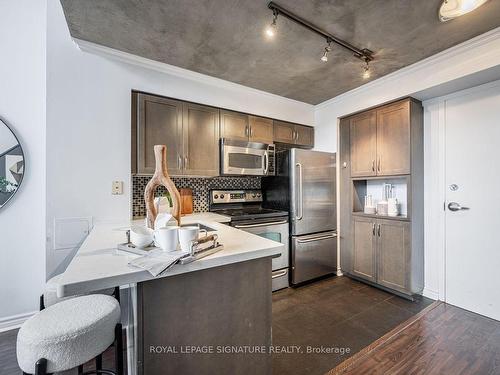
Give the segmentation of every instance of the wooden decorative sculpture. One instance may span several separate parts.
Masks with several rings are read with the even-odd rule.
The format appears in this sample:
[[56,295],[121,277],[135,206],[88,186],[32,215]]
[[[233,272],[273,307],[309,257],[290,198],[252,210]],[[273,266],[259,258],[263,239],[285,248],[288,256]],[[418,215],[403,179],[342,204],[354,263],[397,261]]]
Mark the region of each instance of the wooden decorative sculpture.
[[158,213],[154,203],[154,197],[155,191],[158,186],[164,186],[169,193],[172,199],[173,208],[172,215],[177,221],[179,226],[181,217],[180,196],[179,192],[170,178],[168,174],[166,157],[167,149],[165,145],[154,145],[155,163],[156,163],[154,175],[146,186],[144,196],[146,207],[148,227],[154,229],[154,223]]

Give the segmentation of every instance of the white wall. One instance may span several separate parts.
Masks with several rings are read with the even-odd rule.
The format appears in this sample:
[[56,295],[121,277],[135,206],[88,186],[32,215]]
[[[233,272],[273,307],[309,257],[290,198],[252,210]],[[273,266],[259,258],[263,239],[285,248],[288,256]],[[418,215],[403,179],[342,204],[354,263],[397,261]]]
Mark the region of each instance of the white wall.
[[[427,59],[332,99],[317,106],[315,110],[316,149],[333,152],[337,151],[337,130],[338,118],[363,109],[406,96],[412,96],[422,100],[429,99],[432,93],[447,91],[464,84],[474,87],[474,79],[479,85],[484,77],[492,77],[497,74],[500,63],[500,28],[498,28]],[[425,287],[424,294],[432,298],[442,297],[444,287],[437,262],[442,262],[441,255],[437,253],[437,248],[442,241],[439,233],[440,227],[435,225],[438,210],[442,210],[442,201],[431,192],[435,192],[440,181],[437,175],[441,172],[433,161],[442,151],[438,146],[443,136],[439,130],[433,128],[439,121],[439,104],[434,101],[428,101],[424,110],[425,196]],[[489,74],[480,75],[481,71]]]
[[[48,9],[47,64],[47,268],[48,275],[62,271],[74,250],[53,251],[53,218],[93,216],[97,220],[127,219],[130,215],[130,154],[131,90],[136,89],[167,96],[301,123],[314,124],[314,110],[313,106],[165,65],[134,58],[126,54],[97,47],[93,54],[80,51],[76,44],[71,40],[59,1],[49,1]],[[111,180],[125,181],[124,196],[111,196]],[[104,55],[115,54],[119,60],[95,54],[100,50]],[[137,61],[136,65],[123,62],[123,60]],[[172,72],[168,74],[160,70]]]
[[12,128],[17,135],[23,148],[26,159],[25,175],[21,186],[15,197],[0,210],[0,330],[8,324],[14,323],[38,308],[38,299],[45,280],[45,102],[45,88],[46,8],[45,1],[33,0],[18,0],[14,2],[7,0],[0,0],[0,48],[1,52],[0,65],[0,115]]

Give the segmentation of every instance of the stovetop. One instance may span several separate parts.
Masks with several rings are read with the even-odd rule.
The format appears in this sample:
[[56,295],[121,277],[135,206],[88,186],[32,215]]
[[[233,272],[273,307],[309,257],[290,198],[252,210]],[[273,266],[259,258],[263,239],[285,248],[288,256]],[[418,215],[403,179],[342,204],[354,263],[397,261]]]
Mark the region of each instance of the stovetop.
[[261,190],[214,190],[210,192],[210,211],[212,212],[231,217],[231,221],[278,217],[287,217],[289,212],[272,209],[264,208],[260,205],[263,200]]

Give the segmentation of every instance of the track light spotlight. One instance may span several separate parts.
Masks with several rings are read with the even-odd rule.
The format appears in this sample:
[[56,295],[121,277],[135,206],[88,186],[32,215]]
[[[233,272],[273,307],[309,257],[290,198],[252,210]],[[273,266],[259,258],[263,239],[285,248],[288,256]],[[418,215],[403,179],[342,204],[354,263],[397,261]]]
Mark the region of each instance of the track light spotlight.
[[270,39],[274,37],[277,31],[277,23],[276,25],[278,15],[278,11],[274,10],[273,11],[273,20],[271,24],[266,27],[265,32],[266,37],[270,38]]
[[363,69],[363,78],[366,79],[370,78],[371,74],[369,66],[369,60],[365,60],[365,65]]
[[331,41],[329,40],[327,40],[328,45],[324,48],[324,51],[322,57],[321,56],[321,61],[326,62],[328,61],[328,55],[330,51],[331,53]]

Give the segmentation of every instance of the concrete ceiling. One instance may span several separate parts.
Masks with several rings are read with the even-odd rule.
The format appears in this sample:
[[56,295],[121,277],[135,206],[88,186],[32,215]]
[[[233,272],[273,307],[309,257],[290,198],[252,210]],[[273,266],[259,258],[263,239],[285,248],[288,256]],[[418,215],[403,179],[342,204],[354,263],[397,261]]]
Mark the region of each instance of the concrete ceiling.
[[[271,42],[264,37],[263,30],[272,20],[272,13],[267,7],[268,0],[61,0],[71,36],[137,55],[308,103],[317,104],[368,82],[362,78],[362,62],[340,47],[335,47],[327,63],[319,61],[325,44],[319,36],[282,17],[278,18],[278,35]],[[327,31],[361,48],[368,48],[376,53],[372,65],[372,80],[418,61],[494,28],[500,26],[500,0],[491,0],[474,12],[446,23],[440,23],[436,14],[442,0],[276,0],[277,3]]]

